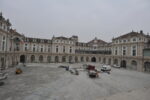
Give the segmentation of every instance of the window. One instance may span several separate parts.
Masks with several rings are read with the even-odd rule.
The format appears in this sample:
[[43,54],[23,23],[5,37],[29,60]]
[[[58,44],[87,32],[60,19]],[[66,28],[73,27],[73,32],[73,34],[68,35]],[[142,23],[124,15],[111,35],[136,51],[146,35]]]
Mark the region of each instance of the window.
[[27,44],[25,44],[25,51],[27,51],[28,47],[27,49]]
[[130,39],[128,39],[128,42],[130,42]]
[[72,47],[70,47],[70,53],[72,53]]
[[50,52],[50,44],[48,47],[48,52]]
[[123,47],[123,55],[126,55],[126,47]]
[[19,43],[16,43],[16,51],[19,51]]
[[116,40],[116,43],[118,43],[118,40]]
[[136,46],[133,46],[132,49],[132,56],[136,56]]
[[120,43],[123,41],[119,40]]
[[63,53],[65,53],[65,46],[63,46]]
[[56,46],[56,53],[58,53],[58,46]]
[[5,40],[5,36],[3,36],[3,42]]
[[2,51],[6,50],[5,49],[5,38],[6,40],[5,36],[3,36],[2,47]]
[[115,55],[119,54],[118,53],[117,46],[115,49]]
[[126,43],[126,40],[123,40],[124,43]]
[[41,47],[41,52],[43,52],[43,44]]
[[33,46],[33,52],[35,52],[35,43]]
[[136,38],[133,38],[132,41],[135,42],[136,42]]
[[5,47],[5,41],[3,41],[2,44],[2,51],[4,51]]

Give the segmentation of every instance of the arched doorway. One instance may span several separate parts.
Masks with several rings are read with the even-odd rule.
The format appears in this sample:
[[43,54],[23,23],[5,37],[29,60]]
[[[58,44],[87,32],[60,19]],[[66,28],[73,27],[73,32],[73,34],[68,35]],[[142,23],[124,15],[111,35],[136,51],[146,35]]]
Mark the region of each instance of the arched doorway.
[[92,57],[91,60],[91,62],[96,62],[96,58],[94,57]]
[[59,62],[59,57],[57,56],[55,56],[55,61],[56,63]]
[[20,57],[20,61],[21,63],[25,63],[25,55],[21,55]]
[[99,57],[99,62],[101,62],[101,57]]
[[78,57],[76,56],[75,58],[75,62],[78,62]]
[[89,62],[89,57],[86,57],[86,62]]
[[106,62],[106,58],[103,58],[103,64],[107,63]]
[[121,65],[122,68],[126,68],[126,61],[124,60],[122,60],[120,65]]
[[0,69],[3,70],[5,69],[5,59],[3,58],[1,58],[1,68]]
[[41,54],[39,57],[39,62],[43,62],[43,56]]
[[114,64],[117,65],[118,65],[118,59],[114,59]]
[[131,69],[136,70],[137,70],[137,62],[133,60],[131,63]]
[[47,62],[50,63],[51,61],[51,56],[47,56]]
[[84,57],[81,57],[81,62],[84,62]]
[[72,56],[69,56],[69,63],[73,62],[72,61]]
[[35,60],[35,56],[33,54],[31,57],[31,62],[34,62]]
[[108,63],[108,65],[111,65],[111,58],[109,58]]
[[66,62],[66,56],[63,56],[62,58],[62,62]]
[[150,72],[150,62],[145,62],[144,64],[145,72]]

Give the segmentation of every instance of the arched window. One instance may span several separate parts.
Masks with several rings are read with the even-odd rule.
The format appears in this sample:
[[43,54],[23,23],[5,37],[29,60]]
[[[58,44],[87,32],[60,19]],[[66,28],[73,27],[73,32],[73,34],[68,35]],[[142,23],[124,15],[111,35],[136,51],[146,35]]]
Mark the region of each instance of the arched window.
[[103,58],[103,62],[105,65],[106,61],[106,58]]
[[118,65],[118,59],[114,59],[114,64],[117,65]]
[[41,54],[39,57],[39,62],[43,62],[43,56]]
[[91,60],[91,62],[96,62],[96,58],[94,57],[92,57]]
[[76,56],[75,58],[75,62],[78,62],[78,57]]
[[72,56],[69,56],[69,62],[72,62]]
[[86,62],[89,62],[89,57],[86,57]]
[[55,56],[55,62],[59,62],[59,57],[57,56]]
[[150,62],[145,62],[144,64],[145,72],[150,72]]
[[84,57],[81,57],[81,62],[84,62]]
[[34,62],[35,60],[35,56],[33,54],[31,57],[31,62]]
[[131,63],[131,68],[135,70],[137,69],[137,62],[133,60]]
[[126,68],[127,67],[126,64],[127,64],[125,60],[122,60],[120,65],[121,65],[122,68]]
[[50,63],[51,61],[51,56],[47,56],[47,62]]
[[62,58],[62,62],[66,62],[66,56],[63,56]]
[[111,64],[111,58],[109,58],[108,63],[110,66]]

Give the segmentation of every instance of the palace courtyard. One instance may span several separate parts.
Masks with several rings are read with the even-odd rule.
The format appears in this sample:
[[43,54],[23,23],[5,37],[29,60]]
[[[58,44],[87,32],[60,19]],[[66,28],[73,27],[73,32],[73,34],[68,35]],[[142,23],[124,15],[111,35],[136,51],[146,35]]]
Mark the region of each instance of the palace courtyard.
[[[70,68],[80,68],[84,63],[67,64],[67,63],[63,64],[59,63],[60,64],[51,63],[53,64],[42,64],[30,63],[32,64],[27,64],[27,66],[22,68],[23,69],[23,73],[19,75],[15,75],[15,69],[17,68],[10,68],[7,70],[8,74],[8,79],[2,81],[6,83],[4,84],[6,85],[0,86],[0,100],[150,100],[150,74],[134,71],[123,69],[112,68],[112,70],[110,74],[106,73],[101,73],[99,74],[99,78],[92,79],[88,77],[87,73],[88,72],[81,69],[80,69],[79,74],[80,75],[74,75],[67,71],[63,68],[58,68],[58,66],[63,65],[70,66]],[[98,63],[91,63],[91,64],[96,66],[99,70],[101,65]]]

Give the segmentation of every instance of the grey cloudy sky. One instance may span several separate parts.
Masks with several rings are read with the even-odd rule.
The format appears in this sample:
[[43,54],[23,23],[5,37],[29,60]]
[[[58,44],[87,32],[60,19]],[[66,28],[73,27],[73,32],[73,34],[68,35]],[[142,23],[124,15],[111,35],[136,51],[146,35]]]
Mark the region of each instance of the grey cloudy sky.
[[13,25],[12,27],[17,29],[17,31],[26,35],[26,36],[46,38],[51,38],[53,35],[58,36],[66,36],[68,37],[74,35],[78,35],[80,41],[88,41],[94,38],[95,37],[97,37],[106,41],[111,41],[112,38],[129,32],[133,30],[135,31],[139,31],[142,29],[145,33],[150,32],[150,0],[0,0],[0,9],[5,17],[10,19],[10,20]]

